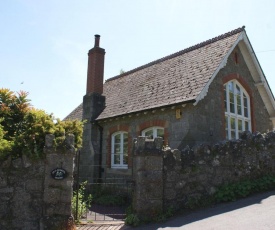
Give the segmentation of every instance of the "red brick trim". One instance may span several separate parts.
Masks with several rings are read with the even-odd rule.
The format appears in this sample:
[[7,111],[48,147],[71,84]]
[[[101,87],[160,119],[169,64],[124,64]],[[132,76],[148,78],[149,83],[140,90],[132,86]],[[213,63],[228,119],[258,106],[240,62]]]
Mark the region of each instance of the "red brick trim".
[[107,156],[106,163],[108,168],[111,168],[111,152],[112,138],[112,134],[116,133],[114,132],[119,132],[119,131],[123,132],[127,132],[128,134],[128,168],[131,168],[132,166],[131,153],[132,155],[131,149],[132,151],[132,138],[129,134],[130,130],[130,126],[127,124],[119,124],[115,126],[109,128],[107,132],[108,137],[107,142],[108,143],[107,150]]
[[[232,80],[237,80],[247,92],[250,98],[251,120],[252,132],[255,132],[256,128],[255,118],[254,113],[254,102],[252,90],[249,86],[247,82],[242,76],[237,73],[233,73],[223,77],[222,80],[223,84],[221,90],[221,102],[222,106],[221,107],[222,117],[224,117],[225,112],[224,105],[224,98],[223,85]],[[225,130],[225,121],[223,118],[222,122],[222,127],[224,135],[224,140],[226,135]]]
[[168,145],[168,122],[164,120],[154,119],[156,120],[152,120],[144,122],[140,124],[139,125],[137,131],[137,136],[140,136],[142,131],[148,128],[156,126],[161,127],[165,128],[164,129],[164,144],[167,145]]
[[233,73],[231,74],[230,74],[222,78],[223,84],[223,85],[229,81],[233,80],[237,80],[244,88],[252,99],[253,96],[252,91],[247,82],[244,78],[237,73]]

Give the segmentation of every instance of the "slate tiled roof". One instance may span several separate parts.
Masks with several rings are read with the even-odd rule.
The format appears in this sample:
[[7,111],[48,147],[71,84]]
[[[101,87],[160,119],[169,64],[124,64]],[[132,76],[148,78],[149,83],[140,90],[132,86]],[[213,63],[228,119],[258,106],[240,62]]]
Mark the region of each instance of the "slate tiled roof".
[[[244,31],[244,27],[242,27],[222,35],[183,50],[137,68],[115,77],[108,79],[104,84],[103,95],[106,96],[106,107],[103,112],[99,115],[98,120],[113,117],[145,110],[152,109],[164,106],[187,102],[195,99],[200,93],[222,61],[224,57],[233,45],[242,31]],[[76,118],[80,118],[82,104],[66,117],[70,119]]]
[[63,119],[64,120],[82,120],[83,108],[83,104],[81,103],[78,107],[73,110],[70,114]]

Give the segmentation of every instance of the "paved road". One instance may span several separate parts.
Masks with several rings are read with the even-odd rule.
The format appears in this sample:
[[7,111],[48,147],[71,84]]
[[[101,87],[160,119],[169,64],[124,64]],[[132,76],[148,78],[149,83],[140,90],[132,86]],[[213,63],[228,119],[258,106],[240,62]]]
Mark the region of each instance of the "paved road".
[[[198,211],[184,216],[180,216],[173,218],[166,222],[161,224],[153,224],[136,228],[134,230],[149,229],[169,230],[171,229],[194,230],[264,230],[275,230],[275,191],[265,193],[256,195],[234,202],[217,205],[217,206]],[[124,227],[121,229],[128,229]]]
[[[106,229],[137,230],[169,230],[173,229],[192,230],[275,230],[275,191],[255,195],[251,197],[234,202],[226,203],[202,210],[197,211],[192,213],[179,216],[173,218],[164,223],[152,224],[141,226],[134,228],[121,224],[121,223],[115,226],[98,225],[98,228],[94,228],[86,226],[85,230],[88,229]],[[85,228],[78,228],[81,229]]]

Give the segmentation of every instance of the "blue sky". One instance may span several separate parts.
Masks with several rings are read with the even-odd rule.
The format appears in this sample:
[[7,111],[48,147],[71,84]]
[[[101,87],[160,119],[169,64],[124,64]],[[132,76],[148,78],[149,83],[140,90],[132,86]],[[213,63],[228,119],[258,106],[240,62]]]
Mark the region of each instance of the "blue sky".
[[105,49],[105,79],[119,74],[120,69],[127,71],[170,54],[245,25],[248,36],[271,88],[275,94],[275,13],[275,1],[271,0],[196,0],[192,1],[183,0],[75,0],[14,0],[0,2],[0,87],[8,88],[14,91],[22,90],[27,91],[34,107],[42,109],[62,119],[81,103],[86,89],[87,59],[87,51],[94,46],[94,34],[101,34],[100,46]]

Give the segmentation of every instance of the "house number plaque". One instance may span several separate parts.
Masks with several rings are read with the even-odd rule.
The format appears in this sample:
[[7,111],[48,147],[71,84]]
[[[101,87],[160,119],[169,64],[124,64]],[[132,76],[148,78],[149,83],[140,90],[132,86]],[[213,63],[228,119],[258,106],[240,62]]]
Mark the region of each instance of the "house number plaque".
[[52,170],[51,174],[52,178],[56,180],[60,180],[64,179],[67,175],[67,173],[65,169],[59,168],[55,168],[57,169]]

